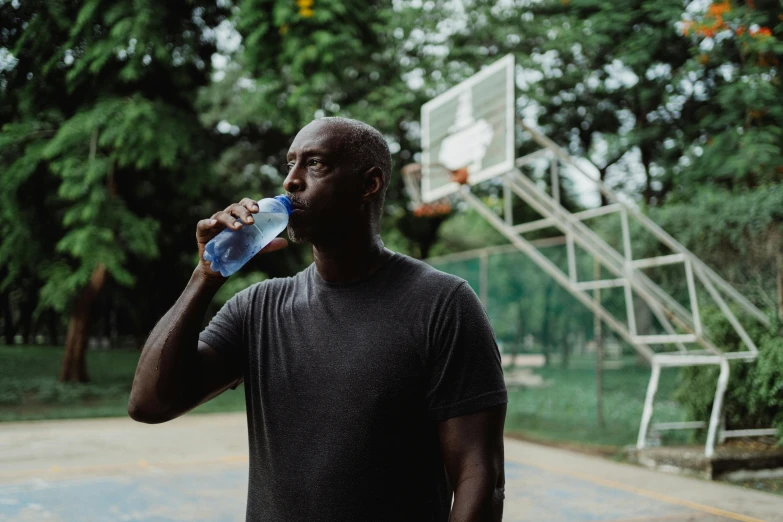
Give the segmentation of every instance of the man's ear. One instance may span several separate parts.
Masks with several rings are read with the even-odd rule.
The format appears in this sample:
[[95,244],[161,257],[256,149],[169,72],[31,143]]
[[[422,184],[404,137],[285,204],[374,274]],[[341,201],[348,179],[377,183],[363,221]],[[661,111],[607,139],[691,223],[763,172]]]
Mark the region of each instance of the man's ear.
[[363,197],[367,199],[373,199],[382,194],[385,187],[385,181],[383,173],[379,167],[375,166],[364,172],[363,176],[364,182]]

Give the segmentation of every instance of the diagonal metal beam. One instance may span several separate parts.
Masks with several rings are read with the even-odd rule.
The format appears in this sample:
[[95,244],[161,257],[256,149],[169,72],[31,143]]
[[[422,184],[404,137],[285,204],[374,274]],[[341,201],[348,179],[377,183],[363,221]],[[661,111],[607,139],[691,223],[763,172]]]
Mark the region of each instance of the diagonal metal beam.
[[578,300],[596,314],[619,335],[636,349],[648,361],[652,360],[654,353],[648,346],[637,343],[626,327],[601,306],[596,304],[587,293],[575,288],[568,276],[561,271],[558,267],[542,254],[532,244],[517,233],[500,218],[465,187],[459,192],[463,199],[509,240],[514,245],[574,296]]
[[600,180],[596,180],[574,161],[568,153],[549,138],[527,125],[519,118],[518,124],[533,137],[534,141],[553,152],[556,157],[573,168],[594,183],[601,193],[610,201],[625,206],[629,213],[661,242],[675,252],[683,254],[693,263],[694,267],[699,269],[716,285],[733,299],[747,312],[766,326],[770,326],[771,322],[768,316],[761,311],[744,296],[716,273],[702,261],[694,255],[684,246],[636,208],[620,201],[616,194],[605,186]]
[[[516,194],[544,216],[554,218],[556,222],[555,226],[567,235],[572,234],[576,242],[586,251],[598,259],[613,273],[620,278],[629,275],[626,269],[624,259],[591,230],[577,220],[570,219],[564,208],[560,213],[548,207],[547,202],[537,201],[536,195],[541,196],[532,190],[528,184],[529,180],[519,173],[511,183],[511,188]],[[636,280],[638,275],[632,273],[628,279],[634,290],[641,295],[654,313],[660,310],[660,306],[647,287],[643,288],[642,283]],[[669,307],[676,309],[677,314],[672,314],[686,331],[694,328],[689,324],[690,318],[684,308],[667,295]],[[668,321],[663,314],[655,314],[664,325]],[[556,215],[562,216],[560,220],[556,219]],[[517,185],[517,181],[521,182],[523,186]],[[655,285],[650,280],[649,284]],[[664,292],[659,289],[660,294]]]

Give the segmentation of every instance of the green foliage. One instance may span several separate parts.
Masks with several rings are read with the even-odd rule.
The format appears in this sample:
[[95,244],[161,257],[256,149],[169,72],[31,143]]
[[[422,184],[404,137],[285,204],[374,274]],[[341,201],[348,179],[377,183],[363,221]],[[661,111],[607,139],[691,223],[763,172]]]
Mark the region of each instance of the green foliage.
[[183,271],[179,260],[170,250],[175,241],[170,236],[180,223],[188,223],[192,239],[192,207],[215,182],[209,175],[209,133],[200,125],[193,106],[197,88],[209,82],[207,61],[216,47],[209,31],[225,17],[225,8],[210,2],[111,2],[92,0],[83,2],[28,2],[0,4],[0,15],[10,23],[0,37],[0,46],[14,57],[13,65],[0,70],[0,167],[4,172],[0,208],[2,243],[0,247],[0,288],[8,288],[25,278],[35,290],[38,312],[50,308],[64,313],[100,264],[106,267],[113,284],[133,287],[141,274],[148,278],[150,264],[163,254],[172,270]]
[[[724,413],[728,429],[778,428],[783,441],[783,338],[775,331],[766,331],[762,326],[754,326],[748,333],[755,340],[759,350],[758,360],[751,364],[738,361],[730,364],[730,380],[724,399]],[[684,367],[680,373],[680,384],[676,395],[677,399],[687,410],[691,419],[708,419],[711,413],[719,369],[714,366]],[[734,330],[718,309],[712,307],[702,310],[702,321],[712,340],[719,346],[724,347],[729,351],[744,351],[744,346]]]

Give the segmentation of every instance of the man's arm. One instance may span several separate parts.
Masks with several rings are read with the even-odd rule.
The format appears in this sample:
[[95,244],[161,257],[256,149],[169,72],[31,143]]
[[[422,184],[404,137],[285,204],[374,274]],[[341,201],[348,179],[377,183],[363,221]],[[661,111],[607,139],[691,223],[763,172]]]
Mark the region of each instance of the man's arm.
[[[210,264],[204,260],[204,251],[207,243],[225,228],[240,229],[244,223],[252,223],[252,213],[258,210],[256,202],[247,198],[206,219],[197,224],[196,236],[199,253],[199,263],[185,289],[175,304],[156,325],[146,341],[136,370],[128,406],[129,415],[138,422],[159,423],[173,419],[241,382],[242,374],[238,359],[221,353],[198,339],[207,308],[217,292],[227,279],[210,269]],[[287,246],[287,241],[277,238],[261,251],[270,252]]]
[[161,423],[177,417],[239,382],[241,378],[239,365],[198,339],[207,308],[223,282],[206,274],[197,267],[185,289],[175,304],[156,325],[146,341],[136,370],[128,407],[129,414],[134,420],[147,423]]
[[502,518],[505,480],[504,469],[503,432],[506,410],[506,405],[502,404],[471,414],[448,419],[439,423],[439,437],[443,458],[450,481],[454,489],[454,502],[449,522],[500,522]]

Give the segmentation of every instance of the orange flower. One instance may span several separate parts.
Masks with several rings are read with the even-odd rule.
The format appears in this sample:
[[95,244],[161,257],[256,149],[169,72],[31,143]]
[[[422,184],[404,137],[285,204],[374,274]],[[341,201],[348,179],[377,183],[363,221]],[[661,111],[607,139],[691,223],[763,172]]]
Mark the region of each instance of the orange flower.
[[745,32],[745,27],[741,26],[735,30],[736,35],[738,36],[742,36]]
[[761,37],[763,38],[770,37],[772,34],[770,29],[766,27],[762,27],[757,30],[751,30],[750,33],[752,37]]
[[714,17],[719,18],[725,13],[730,11],[731,7],[728,0],[724,1],[725,2],[715,3],[711,4],[708,8],[708,14]]
[[709,61],[709,56],[706,54],[700,54],[698,58],[698,62],[703,65],[706,65]]

